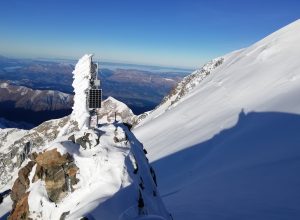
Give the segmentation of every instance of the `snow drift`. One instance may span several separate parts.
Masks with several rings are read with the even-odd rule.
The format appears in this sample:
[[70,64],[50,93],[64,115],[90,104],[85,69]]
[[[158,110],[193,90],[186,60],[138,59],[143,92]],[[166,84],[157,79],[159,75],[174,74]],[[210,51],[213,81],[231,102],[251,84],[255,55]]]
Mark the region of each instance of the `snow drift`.
[[217,67],[174,105],[159,107],[152,113],[148,115],[134,131],[136,135],[149,149],[150,160],[158,172],[159,186],[168,209],[174,214],[175,219],[300,219],[300,190],[299,186],[300,177],[297,173],[300,168],[300,141],[298,133],[300,129],[300,104],[299,100],[300,88],[300,19],[247,48],[223,56],[223,63]]

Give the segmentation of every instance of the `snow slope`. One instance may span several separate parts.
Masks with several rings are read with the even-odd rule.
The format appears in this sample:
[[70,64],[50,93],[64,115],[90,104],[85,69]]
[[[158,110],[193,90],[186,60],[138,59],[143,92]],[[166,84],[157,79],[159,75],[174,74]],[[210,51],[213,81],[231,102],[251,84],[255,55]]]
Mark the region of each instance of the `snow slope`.
[[147,116],[144,122],[134,130],[135,135],[142,141],[149,151],[149,158],[158,173],[159,187],[164,197],[167,207],[176,219],[300,219],[300,176],[297,174],[300,168],[300,104],[299,100],[300,88],[300,19],[285,27],[247,48],[223,56],[224,60],[220,66],[214,70],[192,90],[177,102],[175,106],[166,111],[157,109],[161,114]]

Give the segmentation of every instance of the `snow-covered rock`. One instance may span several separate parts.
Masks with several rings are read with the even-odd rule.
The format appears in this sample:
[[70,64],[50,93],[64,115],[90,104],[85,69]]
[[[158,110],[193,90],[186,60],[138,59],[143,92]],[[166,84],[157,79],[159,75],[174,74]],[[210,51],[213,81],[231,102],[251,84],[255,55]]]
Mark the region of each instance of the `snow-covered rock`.
[[119,101],[112,97],[108,97],[107,99],[102,102],[102,106],[98,111],[98,122],[101,123],[108,123],[116,121],[121,122],[127,123],[131,125],[135,122],[136,118],[136,117],[130,108],[125,104]]
[[52,141],[56,139],[62,133],[66,135],[73,132],[78,129],[77,124],[75,121],[70,120],[70,116],[64,118],[47,121],[36,127],[30,130],[25,130],[13,128],[5,129],[0,129],[0,157],[1,161],[0,166],[0,192],[5,190],[11,188],[14,181],[16,179],[18,170],[26,163],[29,154],[32,150],[37,149],[44,147],[47,143]]
[[[11,215],[14,218],[21,215],[34,219],[80,219],[84,217],[91,219],[117,219],[121,220],[144,219],[148,215],[153,217],[149,219],[172,219],[165,208],[156,186],[156,180],[153,176],[153,169],[149,164],[144,152],[143,146],[123,124],[108,124],[92,130],[81,130],[55,140],[38,151],[33,158],[19,173],[19,177],[13,187],[12,196],[14,203]],[[96,144],[87,146],[82,140],[79,141],[80,137],[91,137],[83,139]],[[70,184],[67,180],[72,177]],[[25,179],[25,186],[22,185]]]
[[157,108],[154,115],[149,114],[134,131],[135,135],[147,146],[150,160],[157,171],[159,180],[159,186],[168,209],[174,214],[175,219],[300,219],[300,192],[299,187],[300,177],[297,173],[300,169],[300,137],[298,133],[300,129],[300,104],[299,100],[300,88],[300,19],[289,25],[247,48],[223,56],[223,63],[192,89],[171,108],[166,111],[163,105]]
[[154,110],[147,112],[144,113],[140,115],[136,118],[134,126],[137,127],[143,124],[152,119],[157,117],[162,114],[166,111],[176,106],[177,102],[183,98],[185,96],[204,79],[215,69],[221,65],[223,63],[224,59],[225,58],[221,57],[212,60],[199,69],[195,71],[191,74],[183,78],[183,80],[176,85],[170,92],[169,94],[164,97],[162,101]]

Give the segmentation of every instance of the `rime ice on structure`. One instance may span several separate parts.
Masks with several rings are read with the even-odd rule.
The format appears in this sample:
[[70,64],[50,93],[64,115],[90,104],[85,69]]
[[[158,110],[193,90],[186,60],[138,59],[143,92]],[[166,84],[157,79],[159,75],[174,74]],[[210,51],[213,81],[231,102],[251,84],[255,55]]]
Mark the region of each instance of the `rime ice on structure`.
[[88,92],[90,84],[90,72],[91,68],[92,54],[86,54],[79,60],[75,67],[75,69],[73,72],[73,80],[74,78],[72,85],[73,86],[75,95],[74,96],[74,103],[73,108],[72,106],[73,111],[71,116],[73,120],[77,121],[79,129],[81,129],[88,128],[89,124],[90,113],[89,112],[88,106],[86,105],[87,101]]
[[79,129],[82,129],[90,127],[96,127],[98,119],[97,116],[97,109],[101,108],[101,104],[102,90],[98,87],[100,87],[100,81],[97,77],[98,73],[98,65],[92,61],[93,54],[88,55],[86,54],[77,63],[73,72],[73,78],[74,78],[72,86],[73,86],[75,94],[74,98],[74,102],[72,115],[72,119],[78,122]]

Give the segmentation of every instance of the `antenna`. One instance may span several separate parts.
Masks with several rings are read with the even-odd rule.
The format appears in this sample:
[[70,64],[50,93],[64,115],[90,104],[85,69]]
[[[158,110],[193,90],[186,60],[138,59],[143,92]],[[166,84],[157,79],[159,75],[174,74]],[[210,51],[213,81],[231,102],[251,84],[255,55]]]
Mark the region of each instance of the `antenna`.
[[101,108],[102,96],[102,91],[100,81],[98,78],[98,71],[99,67],[98,63],[92,61],[92,57],[91,56],[90,71],[90,83],[88,93],[88,103],[87,103],[90,113],[90,127],[97,127],[98,121],[97,109],[99,109]]

